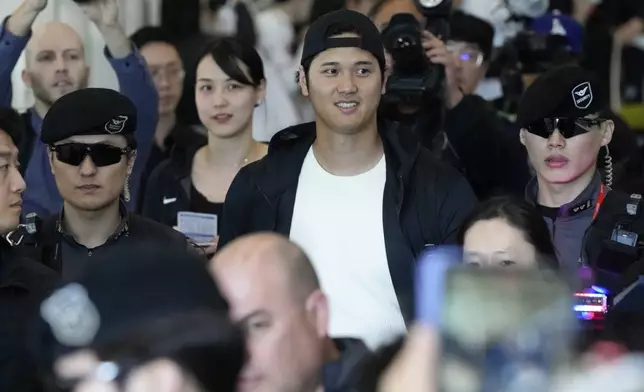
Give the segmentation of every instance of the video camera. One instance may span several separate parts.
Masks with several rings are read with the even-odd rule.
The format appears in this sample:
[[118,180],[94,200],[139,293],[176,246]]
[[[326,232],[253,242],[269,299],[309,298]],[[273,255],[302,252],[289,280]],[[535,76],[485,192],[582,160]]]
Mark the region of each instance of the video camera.
[[419,106],[429,98],[438,98],[442,99],[445,85],[445,72],[442,66],[432,64],[426,56],[422,44],[422,31],[425,29],[441,39],[446,39],[449,35],[449,17],[452,6],[452,0],[414,0],[417,7],[427,20],[424,28],[412,14],[395,14],[382,34],[383,42],[386,49],[393,57],[393,69],[387,83],[387,91],[383,98],[384,104],[405,104],[415,106]]

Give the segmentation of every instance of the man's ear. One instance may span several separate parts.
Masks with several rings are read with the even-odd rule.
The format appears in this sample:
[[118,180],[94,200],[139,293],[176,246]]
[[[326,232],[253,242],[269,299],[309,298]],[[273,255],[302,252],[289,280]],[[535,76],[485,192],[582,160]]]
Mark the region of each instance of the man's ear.
[[309,95],[308,84],[307,86],[306,75],[303,66],[300,66],[298,72],[298,84],[300,88],[301,92],[304,97],[308,97]]
[[21,74],[21,77],[23,82],[27,87],[32,88],[32,81],[31,74],[25,69],[24,69]]
[[611,120],[607,120],[603,122],[602,127],[602,135],[601,146],[605,146],[609,144],[610,144],[615,128],[615,123]]
[[329,310],[327,298],[321,290],[317,289],[308,297],[305,305],[307,314],[311,321],[315,326],[319,337],[324,338],[328,336],[329,318]]
[[520,141],[523,146],[526,146],[526,133],[527,131],[523,128],[522,128],[519,135]]

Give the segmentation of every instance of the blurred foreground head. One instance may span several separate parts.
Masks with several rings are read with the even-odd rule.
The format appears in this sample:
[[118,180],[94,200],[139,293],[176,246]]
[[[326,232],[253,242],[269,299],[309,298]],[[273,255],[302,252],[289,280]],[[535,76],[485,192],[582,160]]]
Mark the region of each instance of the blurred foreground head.
[[480,204],[465,222],[461,230],[460,241],[463,246],[464,261],[469,264],[474,264],[486,267],[545,268],[554,269],[559,269],[554,246],[547,227],[538,211],[526,202],[522,200],[509,197],[496,197]]
[[243,363],[244,351],[242,334],[227,320],[228,307],[202,260],[195,254],[164,250],[140,250],[130,253],[126,260],[115,260],[111,263],[93,264],[76,280],[61,287],[41,304],[42,327],[38,350],[47,378],[46,383],[50,391],[92,392],[97,391],[124,391],[129,392],[148,391],[169,392],[190,390],[198,392],[215,391],[234,392],[238,373]]
[[324,362],[324,348],[327,336],[329,314],[327,300],[321,291],[315,271],[308,258],[299,247],[279,235],[266,233],[251,235],[239,238],[217,253],[209,266],[231,307],[231,318],[243,328],[247,335],[247,362],[240,378],[239,391],[286,392],[312,391],[320,385],[320,370]]

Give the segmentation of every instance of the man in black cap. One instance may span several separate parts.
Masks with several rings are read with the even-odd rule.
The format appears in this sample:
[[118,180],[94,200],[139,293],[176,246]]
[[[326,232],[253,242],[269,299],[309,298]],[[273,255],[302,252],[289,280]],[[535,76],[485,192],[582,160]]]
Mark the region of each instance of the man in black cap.
[[[593,74],[576,65],[567,65],[552,69],[541,76],[527,89],[520,102],[517,121],[521,129],[520,141],[526,147],[530,162],[537,175],[527,187],[526,198],[539,208],[551,232],[561,266],[569,272],[575,272],[581,267],[590,266],[597,272],[607,270],[622,276],[639,257],[636,251],[640,234],[644,234],[644,228],[641,223],[640,195],[628,195],[610,189],[611,177],[610,162],[607,176],[603,179],[597,170],[597,154],[610,143],[614,129],[614,122],[598,115],[608,106],[601,96],[596,95],[597,81]],[[616,282],[607,281],[606,285],[619,286]]]
[[365,15],[343,9],[325,15],[310,26],[305,39],[299,77],[300,90],[311,102],[316,114],[316,122],[288,128],[273,137],[266,158],[242,169],[230,187],[224,207],[220,241],[220,246],[245,233],[269,230],[288,236],[310,255],[324,291],[328,294],[331,314],[330,336],[357,336],[373,348],[405,331],[413,309],[413,273],[415,257],[427,246],[454,242],[461,223],[476,201],[468,182],[453,169],[437,162],[422,149],[413,135],[377,122],[377,110],[385,84],[385,55],[379,31]]
[[233,392],[237,384],[237,377],[244,360],[244,341],[241,331],[228,320],[228,306],[208,272],[202,259],[195,255],[159,248],[139,247],[111,263],[93,263],[77,278],[59,288],[41,303],[39,327],[36,346],[46,385],[54,391],[63,390],[75,391],[102,390],[170,392],[187,390]]
[[49,218],[43,225],[43,238],[44,261],[63,273],[64,277],[73,276],[87,264],[98,259],[113,262],[135,247],[156,246],[164,248],[180,247],[186,250],[187,242],[183,235],[171,229],[140,217],[128,214],[124,205],[130,198],[128,179],[135,161],[137,144],[134,135],[137,122],[137,113],[132,101],[112,89],[88,88],[69,93],[55,102],[44,118],[41,137],[42,142],[48,146],[50,163],[58,189],[64,200],[64,207],[60,215]]

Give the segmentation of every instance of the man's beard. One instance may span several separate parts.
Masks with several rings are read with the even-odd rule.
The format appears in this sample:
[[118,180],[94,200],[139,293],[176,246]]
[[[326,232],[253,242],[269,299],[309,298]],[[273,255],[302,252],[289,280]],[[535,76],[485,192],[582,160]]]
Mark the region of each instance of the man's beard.
[[[32,85],[32,90],[35,98],[43,103],[47,106],[50,107],[59,97],[54,96],[51,91],[46,88],[39,77],[33,74],[31,75]],[[78,87],[72,86],[68,93],[84,88],[88,87],[88,77],[82,77]]]

